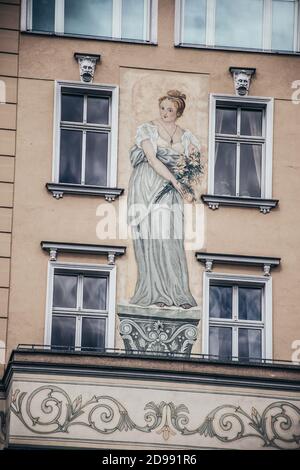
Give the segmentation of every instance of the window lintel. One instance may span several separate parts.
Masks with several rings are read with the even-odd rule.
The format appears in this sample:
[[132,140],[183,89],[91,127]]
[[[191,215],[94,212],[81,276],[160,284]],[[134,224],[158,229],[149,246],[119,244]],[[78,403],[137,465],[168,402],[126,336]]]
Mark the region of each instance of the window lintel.
[[200,263],[204,264],[207,272],[212,271],[214,264],[221,264],[234,265],[258,267],[262,268],[265,276],[269,276],[271,268],[275,268],[279,266],[282,258],[254,256],[241,255],[227,254],[214,253],[200,252],[196,252],[196,258]]
[[70,243],[54,242],[46,241],[41,241],[41,248],[49,253],[50,257],[50,261],[56,261],[58,253],[70,253],[90,255],[90,254],[97,255],[107,255],[108,259],[108,264],[115,264],[115,257],[124,255],[126,252],[126,246],[95,245],[90,244]]

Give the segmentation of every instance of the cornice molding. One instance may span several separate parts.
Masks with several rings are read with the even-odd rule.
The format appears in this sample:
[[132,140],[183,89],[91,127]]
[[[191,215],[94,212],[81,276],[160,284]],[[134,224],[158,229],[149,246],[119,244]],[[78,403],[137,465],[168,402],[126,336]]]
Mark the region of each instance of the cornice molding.
[[108,259],[108,264],[115,264],[115,257],[118,256],[124,255],[126,251],[126,246],[98,245],[75,243],[54,242],[48,241],[41,241],[41,248],[49,253],[50,261],[56,261],[58,253],[73,253],[78,254],[107,255]]
[[205,265],[206,271],[211,272],[214,264],[221,264],[234,265],[247,266],[262,267],[265,276],[269,276],[271,269],[279,266],[280,264],[281,258],[270,257],[252,256],[245,255],[223,254],[218,253],[196,252],[195,256],[198,261]]
[[[300,391],[300,383],[295,374],[299,374],[299,367],[292,364],[285,365],[271,364],[262,365],[234,363],[218,363],[208,360],[202,360],[196,361],[176,359],[157,357],[144,357],[139,354],[133,358],[130,354],[119,355],[108,354],[98,358],[102,361],[97,365],[88,360],[89,356],[85,354],[83,364],[78,364],[79,355],[53,352],[31,351],[22,352],[22,356],[27,355],[25,360],[18,356],[18,351],[13,351],[1,384],[7,391],[15,373],[34,375],[44,374],[58,376],[103,377],[136,380],[165,381],[196,384],[207,384],[224,386],[233,386],[274,390]],[[172,368],[165,368],[165,362],[172,363]],[[60,357],[60,361],[55,361],[55,356]],[[293,374],[291,378],[286,377],[288,373]],[[258,373],[253,373],[255,369]],[[189,371],[189,362],[191,367]]]

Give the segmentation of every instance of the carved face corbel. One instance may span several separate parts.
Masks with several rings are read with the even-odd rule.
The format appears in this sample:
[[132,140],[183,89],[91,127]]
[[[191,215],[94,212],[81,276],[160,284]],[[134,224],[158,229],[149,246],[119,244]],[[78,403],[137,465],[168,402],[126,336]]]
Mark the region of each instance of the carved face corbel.
[[230,71],[233,76],[234,82],[235,91],[236,95],[243,96],[247,96],[249,92],[251,80],[252,77],[255,73],[256,69],[244,68],[230,67]]
[[79,65],[80,71],[80,77],[81,81],[86,83],[90,83],[92,82],[94,78],[95,70],[97,64],[100,60],[101,56],[92,54],[91,55],[87,54],[83,54],[75,53],[74,56],[77,61]]

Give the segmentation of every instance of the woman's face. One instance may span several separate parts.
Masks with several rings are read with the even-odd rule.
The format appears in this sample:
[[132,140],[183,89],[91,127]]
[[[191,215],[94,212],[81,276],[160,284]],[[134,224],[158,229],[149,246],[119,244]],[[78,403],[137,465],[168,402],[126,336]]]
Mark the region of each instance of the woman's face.
[[175,122],[178,116],[177,115],[177,108],[176,103],[168,99],[165,99],[165,100],[161,102],[159,107],[161,119],[165,122]]

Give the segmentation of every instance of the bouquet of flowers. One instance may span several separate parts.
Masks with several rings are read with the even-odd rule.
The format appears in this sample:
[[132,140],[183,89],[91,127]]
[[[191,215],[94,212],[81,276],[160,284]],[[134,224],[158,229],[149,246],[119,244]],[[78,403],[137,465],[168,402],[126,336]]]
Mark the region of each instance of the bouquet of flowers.
[[[183,154],[181,154],[178,159],[175,167],[173,172],[176,179],[182,186],[185,193],[191,196],[193,200],[196,200],[195,194],[192,186],[199,182],[200,175],[203,173],[203,166],[200,160],[201,156],[199,150],[195,149],[187,156]],[[163,196],[175,188],[170,181],[164,187],[159,193],[155,199],[155,203],[159,202]]]

